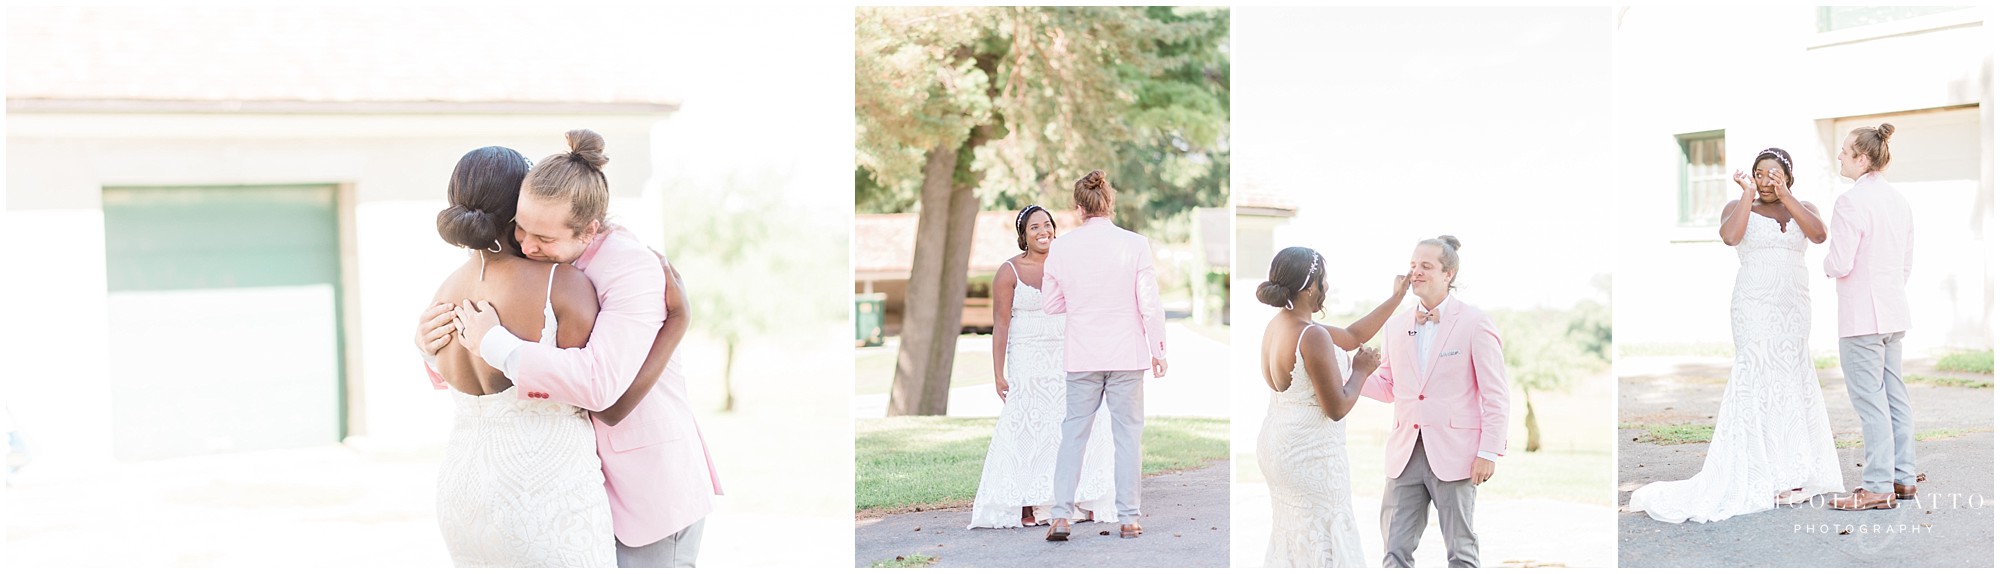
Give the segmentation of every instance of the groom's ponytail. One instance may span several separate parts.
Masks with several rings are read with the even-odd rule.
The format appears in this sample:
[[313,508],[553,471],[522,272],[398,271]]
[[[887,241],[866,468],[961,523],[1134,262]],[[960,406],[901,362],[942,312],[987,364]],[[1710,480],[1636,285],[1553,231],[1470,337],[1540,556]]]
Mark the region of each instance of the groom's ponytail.
[[577,129],[565,134],[571,151],[551,155],[538,162],[529,173],[525,185],[527,192],[538,198],[563,202],[570,206],[569,228],[579,235],[585,234],[593,224],[599,224],[600,231],[607,213],[609,200],[608,181],[602,169],[610,161],[604,152],[605,139],[590,129]]
[[1868,171],[1880,171],[1889,164],[1891,157],[1888,142],[1895,130],[1894,126],[1886,122],[1877,126],[1867,126],[1854,129],[1850,132],[1854,137],[1853,147],[1856,154],[1868,158],[1871,164]]
[[1459,252],[1461,243],[1454,235],[1441,235],[1435,238],[1420,241],[1419,245],[1432,245],[1440,247],[1440,260],[1442,271],[1453,274],[1452,282],[1447,288],[1455,288],[1456,279],[1460,264]]
[[1114,189],[1107,183],[1103,170],[1094,170],[1075,182],[1073,196],[1076,206],[1082,210],[1086,216],[1106,216],[1112,212]]

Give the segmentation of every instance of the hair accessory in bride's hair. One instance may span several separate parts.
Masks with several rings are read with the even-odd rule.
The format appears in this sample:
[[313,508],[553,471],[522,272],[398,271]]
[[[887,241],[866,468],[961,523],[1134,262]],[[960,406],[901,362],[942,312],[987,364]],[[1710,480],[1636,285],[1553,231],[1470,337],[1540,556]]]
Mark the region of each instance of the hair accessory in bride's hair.
[[1760,152],[1757,157],[1761,158],[1768,155],[1781,162],[1788,171],[1793,169],[1791,162],[1781,150],[1777,148],[1767,148]]
[[1045,209],[1036,204],[1032,204],[1024,208],[1017,214],[1017,219],[1016,226],[1019,227],[1023,224],[1024,219],[1036,209]]
[[1320,252],[1312,252],[1312,268],[1306,268],[1306,280],[1302,280],[1302,282],[1298,282],[1298,290],[1306,290],[1306,286],[1312,285],[1312,272],[1318,272],[1320,269]]

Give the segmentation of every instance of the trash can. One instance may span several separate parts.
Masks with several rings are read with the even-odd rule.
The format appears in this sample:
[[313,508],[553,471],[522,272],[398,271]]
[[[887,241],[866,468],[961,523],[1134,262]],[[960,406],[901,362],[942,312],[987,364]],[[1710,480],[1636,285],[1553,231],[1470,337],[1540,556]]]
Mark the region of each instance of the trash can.
[[886,294],[878,293],[855,294],[854,312],[856,335],[855,341],[857,347],[874,347],[883,345],[883,332],[886,310]]

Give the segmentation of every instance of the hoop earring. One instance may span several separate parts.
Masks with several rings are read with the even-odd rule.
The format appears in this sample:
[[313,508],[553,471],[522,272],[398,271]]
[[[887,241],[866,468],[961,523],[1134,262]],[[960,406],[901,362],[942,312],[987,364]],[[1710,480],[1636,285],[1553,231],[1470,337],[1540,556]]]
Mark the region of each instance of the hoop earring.
[[493,243],[493,247],[485,251],[495,253],[501,253],[503,249],[498,239],[495,239]]
[[1288,300],[1285,305],[1285,309],[1289,310],[1293,310],[1294,308],[1293,302]]

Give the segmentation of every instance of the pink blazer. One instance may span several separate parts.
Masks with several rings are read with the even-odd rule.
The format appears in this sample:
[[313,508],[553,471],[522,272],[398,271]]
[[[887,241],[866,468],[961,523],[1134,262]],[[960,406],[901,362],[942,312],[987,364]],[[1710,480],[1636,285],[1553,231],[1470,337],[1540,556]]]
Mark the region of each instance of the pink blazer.
[[1838,333],[1840,337],[1901,332],[1911,328],[1911,318],[1906,287],[1912,270],[1914,227],[1910,204],[1878,173],[1869,173],[1858,179],[1854,187],[1836,199],[1829,232],[1829,251],[1824,261],[1824,273],[1835,279]]
[[[1473,462],[1480,450],[1503,456],[1506,451],[1509,413],[1509,391],[1500,336],[1492,320],[1481,311],[1450,297],[1441,304],[1431,357],[1416,357],[1414,309],[1397,313],[1383,326],[1383,362],[1363,386],[1363,396],[1394,404],[1394,426],[1388,437],[1386,468],[1389,478],[1398,478],[1408,464],[1417,441],[1421,435],[1432,472],[1443,482],[1470,479]],[[1419,376],[1414,363],[1426,360],[1425,376]]]
[[[594,410],[608,408],[624,393],[641,367],[665,319],[664,292],[666,278],[658,258],[632,233],[620,227],[599,236],[574,265],[594,282],[601,308],[587,346],[575,350],[542,345],[523,345],[514,359],[519,396],[533,396]],[[656,542],[689,526],[713,511],[711,496],[722,492],[688,399],[680,355],[674,355],[652,392],[615,428],[593,418],[598,452],[602,461],[617,540],[634,547]]]
[[1164,358],[1164,311],[1160,301],[1150,244],[1145,237],[1116,226],[1108,217],[1091,217],[1076,229],[1053,240],[1043,274],[1044,311],[1066,315],[1064,363],[1067,372],[1147,370],[1153,357]]

